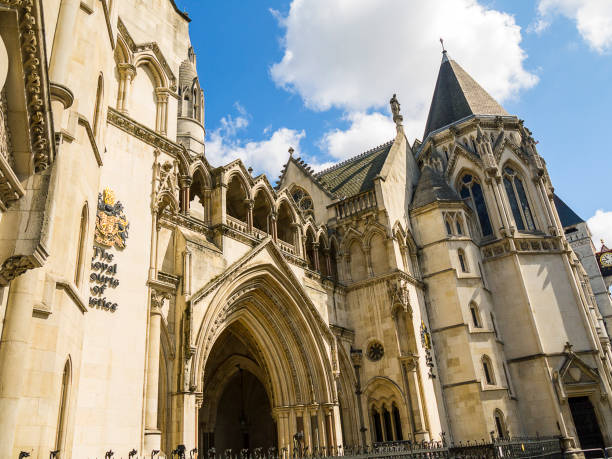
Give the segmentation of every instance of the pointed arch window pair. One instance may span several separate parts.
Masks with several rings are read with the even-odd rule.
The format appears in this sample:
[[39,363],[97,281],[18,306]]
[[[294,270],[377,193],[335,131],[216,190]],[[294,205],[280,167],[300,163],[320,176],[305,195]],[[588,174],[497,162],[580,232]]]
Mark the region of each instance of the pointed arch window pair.
[[480,225],[482,236],[485,237],[492,235],[493,233],[492,227],[488,213],[482,187],[479,181],[471,174],[466,174],[461,178],[459,186],[461,199],[462,197],[477,215]]
[[503,182],[517,228],[520,231],[535,231],[535,227],[526,192],[522,181],[515,170],[507,165],[503,171]]

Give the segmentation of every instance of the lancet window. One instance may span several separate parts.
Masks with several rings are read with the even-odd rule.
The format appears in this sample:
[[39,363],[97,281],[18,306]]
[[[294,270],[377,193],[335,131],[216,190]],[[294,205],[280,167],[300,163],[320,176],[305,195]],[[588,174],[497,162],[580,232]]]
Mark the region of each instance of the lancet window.
[[472,319],[473,325],[476,328],[480,328],[482,327],[482,323],[480,317],[480,312],[479,314],[478,306],[473,302],[471,303],[470,304],[470,311]]
[[493,369],[491,361],[489,357],[485,355],[482,359],[482,366],[486,384],[491,385],[495,384],[495,379],[493,371]]
[[294,230],[293,223],[294,223],[292,214],[286,201],[283,201],[279,206],[277,222],[277,235],[278,239],[286,243],[294,245]]
[[70,394],[71,372],[70,360],[67,360],[65,364],[62,379],[57,427],[56,432],[55,449],[60,452],[60,457],[68,457],[64,450],[66,442],[66,436],[69,398]]
[[495,427],[498,438],[506,438],[508,434],[507,433],[506,425],[505,421],[505,417],[502,411],[498,409],[494,412]]
[[535,231],[535,226],[524,186],[522,181],[514,169],[508,166],[504,167],[503,179],[504,185],[516,225],[518,230],[522,231],[526,230],[531,231]]
[[75,284],[78,288],[81,282],[84,262],[85,253],[85,241],[87,236],[88,222],[88,208],[86,203],[82,209],[80,220],[79,233],[77,251],[75,270]]
[[403,440],[403,432],[401,422],[401,417],[400,412],[396,403],[392,402],[390,410],[386,404],[371,407],[374,442],[380,442],[399,441]]
[[457,253],[458,255],[459,262],[462,272],[467,272],[469,271],[466,257],[465,252],[461,249],[459,249]]
[[247,219],[247,205],[246,201],[247,197],[246,191],[237,175],[234,175],[228,186],[227,197],[227,211],[228,215],[245,223]]
[[464,174],[460,181],[460,194],[461,196],[478,216],[481,231],[483,236],[490,236],[493,232],[482,188],[478,180],[472,174]]

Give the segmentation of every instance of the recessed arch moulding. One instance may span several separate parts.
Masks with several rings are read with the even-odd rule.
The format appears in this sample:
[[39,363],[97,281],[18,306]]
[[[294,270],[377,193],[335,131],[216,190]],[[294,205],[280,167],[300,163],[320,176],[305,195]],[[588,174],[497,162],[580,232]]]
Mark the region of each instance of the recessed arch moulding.
[[[253,374],[266,388],[272,416],[276,425],[278,447],[292,451],[294,434],[301,430],[305,435],[304,444],[310,447],[335,447],[342,444],[336,380],[339,374],[336,339],[306,294],[297,283],[290,280],[288,272],[268,260],[263,263],[263,255],[249,262],[211,291],[195,294],[189,302],[193,319],[193,354],[187,387],[191,386],[200,397],[202,407],[200,425],[213,432],[217,406],[225,385],[237,372],[237,365]],[[231,331],[248,350],[248,357],[238,352],[220,359],[214,346]]]

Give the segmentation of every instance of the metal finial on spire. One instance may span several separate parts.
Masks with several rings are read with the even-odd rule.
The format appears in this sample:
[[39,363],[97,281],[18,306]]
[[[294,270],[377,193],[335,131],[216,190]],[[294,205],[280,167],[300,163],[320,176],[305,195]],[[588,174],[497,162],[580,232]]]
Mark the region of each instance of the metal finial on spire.
[[444,46],[444,42],[443,38],[440,38],[439,40],[442,46],[442,50],[444,54],[446,51],[445,47]]

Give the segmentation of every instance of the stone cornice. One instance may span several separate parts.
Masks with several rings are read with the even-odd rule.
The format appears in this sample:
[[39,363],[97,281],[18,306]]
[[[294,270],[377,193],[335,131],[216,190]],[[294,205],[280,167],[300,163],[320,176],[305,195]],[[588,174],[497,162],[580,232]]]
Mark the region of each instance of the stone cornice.
[[113,108],[109,106],[107,119],[110,124],[120,129],[138,139],[174,157],[179,157],[183,151],[184,147],[168,139]]

